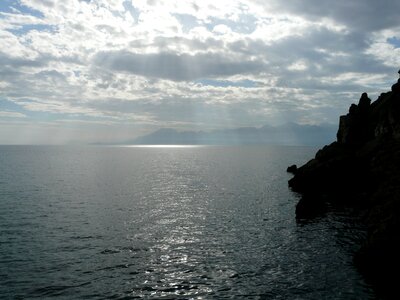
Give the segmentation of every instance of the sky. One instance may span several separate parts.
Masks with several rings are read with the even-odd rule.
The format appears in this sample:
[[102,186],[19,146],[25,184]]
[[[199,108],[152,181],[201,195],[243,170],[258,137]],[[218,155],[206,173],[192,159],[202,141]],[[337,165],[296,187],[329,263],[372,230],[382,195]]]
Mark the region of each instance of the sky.
[[397,79],[397,72],[400,67],[400,0],[302,0],[201,0],[170,1],[166,0],[0,0],[0,144],[51,144],[113,142],[129,140],[161,128],[172,128],[180,130],[210,130],[251,126],[276,125],[291,122],[302,124],[337,124],[339,116],[346,113],[350,104],[358,101],[362,92],[368,92],[373,101],[382,92],[386,92]]

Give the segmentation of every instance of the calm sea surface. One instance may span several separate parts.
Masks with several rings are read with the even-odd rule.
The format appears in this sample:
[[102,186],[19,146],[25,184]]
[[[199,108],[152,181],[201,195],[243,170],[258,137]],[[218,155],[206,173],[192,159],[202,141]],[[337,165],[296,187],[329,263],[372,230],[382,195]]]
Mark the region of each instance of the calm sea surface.
[[298,197],[288,189],[286,167],[293,163],[301,164],[313,157],[316,149],[297,147],[199,147],[171,148],[0,146],[0,299],[56,298],[63,299],[127,299],[136,298],[159,299],[224,299],[370,299],[373,295],[371,289],[353,267],[351,255],[357,248],[353,243],[363,237],[364,232],[343,213],[330,214],[316,222],[296,224],[294,210]]

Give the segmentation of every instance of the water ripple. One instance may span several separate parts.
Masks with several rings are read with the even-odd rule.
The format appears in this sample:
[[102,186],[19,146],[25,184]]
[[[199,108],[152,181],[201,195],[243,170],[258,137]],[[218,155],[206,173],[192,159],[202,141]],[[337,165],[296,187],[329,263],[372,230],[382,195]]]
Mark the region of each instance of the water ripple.
[[0,173],[0,299],[16,298],[105,299],[239,299],[373,299],[373,292],[352,266],[351,255],[366,232],[345,212],[338,212],[315,222],[300,224],[295,222],[294,209],[297,197],[287,189],[286,166],[294,162],[303,163],[315,149],[288,147],[212,147],[171,149],[153,148],[127,148],[97,147],[75,148],[39,147],[0,147],[0,168],[5,171]]

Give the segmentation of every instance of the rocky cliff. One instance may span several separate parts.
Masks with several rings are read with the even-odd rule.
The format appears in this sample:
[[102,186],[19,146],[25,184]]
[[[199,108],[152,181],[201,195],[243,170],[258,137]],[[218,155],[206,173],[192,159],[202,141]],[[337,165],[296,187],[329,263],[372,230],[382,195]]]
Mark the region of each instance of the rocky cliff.
[[314,159],[299,168],[291,168],[295,176],[289,181],[289,185],[293,190],[302,194],[302,198],[296,206],[296,218],[301,219],[311,218],[326,210],[326,203],[355,206],[363,214],[368,227],[367,239],[354,258],[355,263],[365,275],[375,282],[384,295],[392,295],[400,279],[398,272],[400,268],[400,88],[400,80],[393,85],[390,92],[382,93],[377,100],[372,103],[367,94],[362,94],[358,104],[351,105],[348,114],[340,117],[339,128],[336,141],[318,151]]

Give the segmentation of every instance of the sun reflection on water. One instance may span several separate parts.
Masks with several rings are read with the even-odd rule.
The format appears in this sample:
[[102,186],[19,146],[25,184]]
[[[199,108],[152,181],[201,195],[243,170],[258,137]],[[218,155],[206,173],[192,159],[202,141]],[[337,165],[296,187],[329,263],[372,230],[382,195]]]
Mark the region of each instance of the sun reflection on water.
[[120,147],[139,148],[196,148],[207,147],[207,145],[121,145]]

